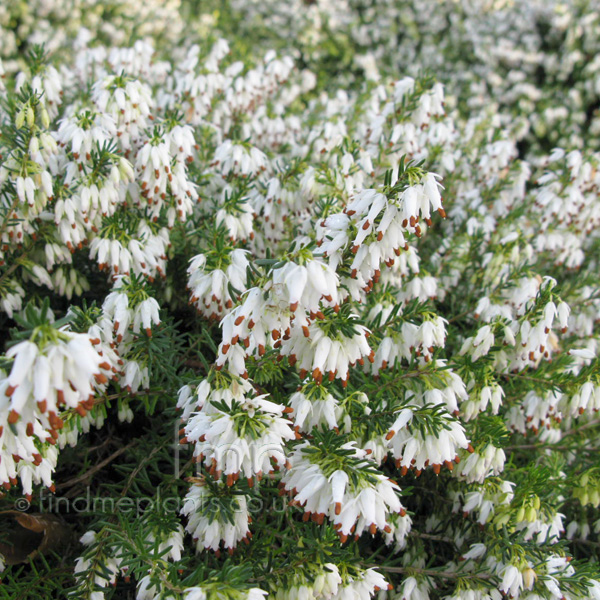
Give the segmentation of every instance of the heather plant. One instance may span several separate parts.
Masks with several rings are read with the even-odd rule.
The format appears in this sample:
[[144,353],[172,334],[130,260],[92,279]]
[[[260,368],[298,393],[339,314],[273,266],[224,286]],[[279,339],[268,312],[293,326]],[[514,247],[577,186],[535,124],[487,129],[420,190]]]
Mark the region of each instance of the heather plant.
[[600,600],[600,476],[599,199],[598,109],[600,98],[600,5],[594,2],[389,1],[133,2],[39,0],[0,6],[0,330],[1,597],[166,600],[502,600]]

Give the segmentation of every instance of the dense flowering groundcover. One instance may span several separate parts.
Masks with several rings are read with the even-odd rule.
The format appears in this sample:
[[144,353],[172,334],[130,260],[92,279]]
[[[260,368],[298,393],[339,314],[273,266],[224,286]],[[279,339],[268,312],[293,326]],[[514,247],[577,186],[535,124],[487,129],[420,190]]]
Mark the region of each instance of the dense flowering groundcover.
[[559,600],[600,599],[600,382],[598,321],[600,317],[600,5],[597,1],[509,0],[319,0],[202,2],[189,0],[33,0],[0,4],[0,370],[1,598],[241,600],[428,600]]

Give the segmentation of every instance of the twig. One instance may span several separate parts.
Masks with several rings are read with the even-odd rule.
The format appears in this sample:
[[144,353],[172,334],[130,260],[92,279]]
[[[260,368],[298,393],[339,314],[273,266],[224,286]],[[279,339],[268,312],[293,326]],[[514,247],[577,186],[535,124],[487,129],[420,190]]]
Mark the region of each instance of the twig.
[[412,537],[422,538],[423,539],[428,539],[434,541],[439,541],[448,543],[455,544],[454,540],[446,536],[438,535],[423,533],[415,531],[411,531],[408,535]]
[[578,544],[588,545],[596,547],[600,547],[600,542],[589,540],[581,539],[577,538],[579,539],[574,539],[568,540],[569,542],[574,543],[580,543]]
[[470,308],[457,315],[455,315],[451,318],[447,320],[449,324],[454,322],[459,319],[468,315],[472,312],[473,308]]
[[8,225],[8,223],[11,217],[10,216],[16,209],[20,201],[19,197],[20,196],[16,195],[11,205],[7,209],[7,211],[0,225],[0,237],[2,236]]
[[539,383],[550,384],[552,383],[551,379],[544,377],[536,377],[520,374],[522,373],[501,373],[499,374],[501,377],[512,378],[517,378],[535,382]]
[[79,483],[84,482],[97,472],[109,464],[134,445],[138,441],[135,439],[128,444],[120,448],[112,454],[91,468],[83,474],[58,485],[57,487],[62,490],[69,488]]
[[131,473],[123,489],[120,494],[121,498],[125,496],[129,490],[134,480],[144,467],[152,458],[155,454],[162,450],[171,440],[165,440],[160,445],[155,447],[148,455],[143,458],[135,469]]
[[[533,443],[531,444],[524,444],[508,446],[504,447],[504,450],[514,451],[512,450],[543,449],[548,449],[583,452],[596,452],[599,448],[571,448],[563,444],[541,443]],[[593,428],[600,425],[600,418],[598,418],[576,427],[574,427],[564,433],[561,441],[570,436],[575,435],[585,430]]]
[[187,359],[181,363],[185,366],[204,371],[206,370],[205,364],[198,360],[191,359]]
[[574,427],[569,430],[564,434],[563,438],[580,432],[581,431],[592,428],[600,424],[600,418],[596,418],[586,423],[576,427]]
[[[94,397],[93,404],[95,406],[102,404],[105,402],[115,400],[126,396],[133,399],[147,395],[162,394],[168,394],[169,390],[159,389],[152,390],[151,389],[133,394],[126,390],[122,390],[121,392],[108,395],[102,395]],[[63,414],[73,413],[77,412],[75,408],[72,408],[65,410]]]
[[577,448],[571,447],[564,445],[557,445],[549,443],[540,443],[538,444],[529,444],[515,445],[503,447],[503,450],[507,451],[524,450],[546,449],[550,449],[554,450],[572,452],[576,451],[579,452],[596,452],[599,450],[596,448]]
[[397,567],[381,565],[370,565],[370,568],[375,568],[392,573],[409,574],[417,574],[424,575],[446,579],[492,579],[492,575],[488,573],[469,573],[446,571],[440,571],[433,569],[429,569],[410,567]]

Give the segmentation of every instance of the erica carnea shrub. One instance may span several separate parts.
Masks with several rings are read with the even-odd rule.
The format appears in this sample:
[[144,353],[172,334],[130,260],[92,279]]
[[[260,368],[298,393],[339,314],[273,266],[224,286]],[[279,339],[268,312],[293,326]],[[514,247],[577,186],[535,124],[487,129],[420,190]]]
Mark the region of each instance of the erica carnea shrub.
[[600,418],[600,337],[600,170],[600,4],[595,1],[387,0],[199,1],[37,0],[0,5],[0,329],[0,485],[1,597],[166,600],[502,600],[600,600]]

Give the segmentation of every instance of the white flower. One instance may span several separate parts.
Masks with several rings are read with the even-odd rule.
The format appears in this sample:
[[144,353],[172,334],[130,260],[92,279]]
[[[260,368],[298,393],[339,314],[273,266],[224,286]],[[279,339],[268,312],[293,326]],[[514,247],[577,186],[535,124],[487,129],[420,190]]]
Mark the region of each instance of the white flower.
[[476,543],[471,545],[468,551],[462,555],[462,560],[471,560],[478,559],[484,556],[487,550],[485,545],[482,543]]
[[473,362],[488,354],[491,347],[495,341],[494,333],[489,325],[485,325],[479,329],[475,336],[466,339],[461,348],[460,352],[461,356],[470,352]]
[[251,536],[248,525],[250,519],[248,511],[246,496],[238,494],[223,496],[220,491],[224,486],[218,482],[210,485],[200,482],[193,484],[188,492],[181,513],[189,519],[185,529],[193,536],[198,551],[205,549],[210,549],[216,552],[221,544],[231,552],[239,542]]
[[105,372],[112,372],[111,360],[96,351],[88,335],[71,332],[65,329],[57,330],[48,325],[37,328],[47,336],[47,341],[41,345],[33,341],[25,340],[9,348],[5,357],[14,359],[9,375],[0,377],[0,416],[6,425],[0,428],[0,482],[6,486],[15,485],[17,476],[21,479],[24,492],[29,497],[32,493],[32,485],[42,482],[48,487],[52,487],[52,476],[58,456],[56,449],[51,444],[55,444],[64,423],[59,414],[65,407],[74,409],[83,417],[90,408],[96,390],[108,382]]
[[359,536],[366,528],[373,534],[378,530],[389,532],[391,529],[387,521],[389,513],[401,513],[403,509],[397,495],[399,487],[381,474],[371,475],[376,479],[376,483],[363,480],[358,487],[351,483],[348,473],[355,471],[360,478],[360,465],[365,463],[366,452],[355,447],[354,441],[342,445],[341,450],[353,450],[354,463],[348,464],[348,472],[344,470],[337,470],[327,475],[321,468],[318,461],[319,453],[315,454],[311,453],[312,448],[307,441],[296,448],[289,458],[290,467],[281,480],[286,490],[292,491],[294,500],[303,507],[306,513],[313,514],[317,521],[321,522],[325,516],[332,520],[343,541],[352,532]]
[[206,592],[203,588],[199,587],[192,587],[190,588],[186,588],[184,592],[185,596],[184,595],[185,600],[207,600],[207,596]]
[[338,304],[338,278],[333,269],[326,264],[316,259],[310,259],[302,266],[289,261],[281,268],[275,270],[272,279],[274,288],[279,292],[287,292],[291,312],[302,311],[314,313],[321,311],[321,299],[326,300],[327,304],[331,306]]
[[469,482],[477,481],[482,484],[486,477],[497,475],[503,471],[505,461],[506,457],[503,449],[496,447],[488,443],[482,451],[470,453],[467,457],[465,461],[461,463],[459,471],[462,477],[466,477]]
[[292,417],[295,425],[300,431],[309,432],[316,426],[326,425],[330,429],[334,429],[339,426],[336,415],[338,404],[337,400],[330,394],[320,397],[315,395],[307,396],[300,390],[291,396],[289,400],[289,404],[293,411]]
[[139,333],[140,329],[140,325],[145,331],[149,337],[152,333],[152,326],[160,323],[159,312],[159,307],[158,303],[155,299],[150,297],[142,301],[136,308],[133,320],[133,325],[132,329],[134,333]]
[[[350,326],[345,329],[339,328],[335,337],[330,337],[325,332],[328,327],[328,321],[335,323],[338,318],[335,313],[327,318],[318,319],[308,325],[303,324],[297,317],[293,321],[287,339],[283,339],[280,348],[280,354],[289,357],[291,364],[297,364],[303,378],[307,372],[311,372],[314,380],[319,384],[326,374],[331,382],[336,378],[343,380],[341,385],[346,386],[349,376],[349,367],[356,363],[363,364],[366,357],[370,363],[374,361],[374,354],[369,345],[367,339],[369,332],[365,326],[354,323],[358,316],[351,313],[347,316]],[[347,335],[345,331],[352,335]]]
[[195,443],[194,455],[204,462],[214,473],[227,475],[227,485],[232,485],[237,479],[240,473],[251,482],[254,476],[272,472],[273,468],[271,460],[282,467],[287,461],[284,446],[285,441],[295,438],[290,422],[282,416],[286,407],[267,400],[265,395],[251,397],[252,386],[244,382],[238,385],[238,391],[233,393],[228,389],[213,389],[207,399],[198,412],[191,415],[185,428],[186,441]]
[[568,352],[569,355],[586,360],[593,360],[596,356],[595,352],[592,350],[584,348],[579,349],[570,349]]
[[403,580],[399,593],[395,596],[395,600],[429,600],[429,592],[432,586],[426,578],[418,579],[412,576],[409,576]]
[[438,474],[442,465],[452,470],[459,449],[466,449],[469,445],[462,426],[459,421],[452,419],[446,412],[438,411],[437,417],[443,425],[439,426],[433,425],[436,429],[435,435],[431,433],[425,433],[425,428],[411,425],[416,415],[423,415],[424,420],[429,418],[426,412],[430,409],[426,407],[419,411],[409,408],[402,410],[385,438],[393,455],[397,460],[397,466],[402,468],[403,473],[412,468],[420,471],[427,466],[432,466],[434,471]]
[[373,568],[369,568],[361,572],[356,576],[350,578],[340,586],[336,594],[331,597],[331,600],[368,600],[379,591],[391,589],[391,586],[380,573]]
[[203,254],[199,254],[191,260],[188,270],[189,277],[187,286],[191,293],[191,301],[201,313],[210,318],[220,318],[232,308],[234,299],[230,293],[231,286],[240,292],[246,291],[246,269],[249,264],[246,257],[247,252],[237,248],[230,253],[226,269],[208,267],[207,256]]
[[500,573],[502,580],[499,589],[512,597],[518,597],[522,588],[524,587],[523,576],[520,570],[515,565],[507,564]]
[[251,177],[257,175],[268,168],[268,163],[266,155],[256,147],[247,148],[246,146],[234,143],[230,140],[226,140],[216,149],[213,161],[212,166],[217,167],[220,172],[224,175],[231,173],[244,177]]

